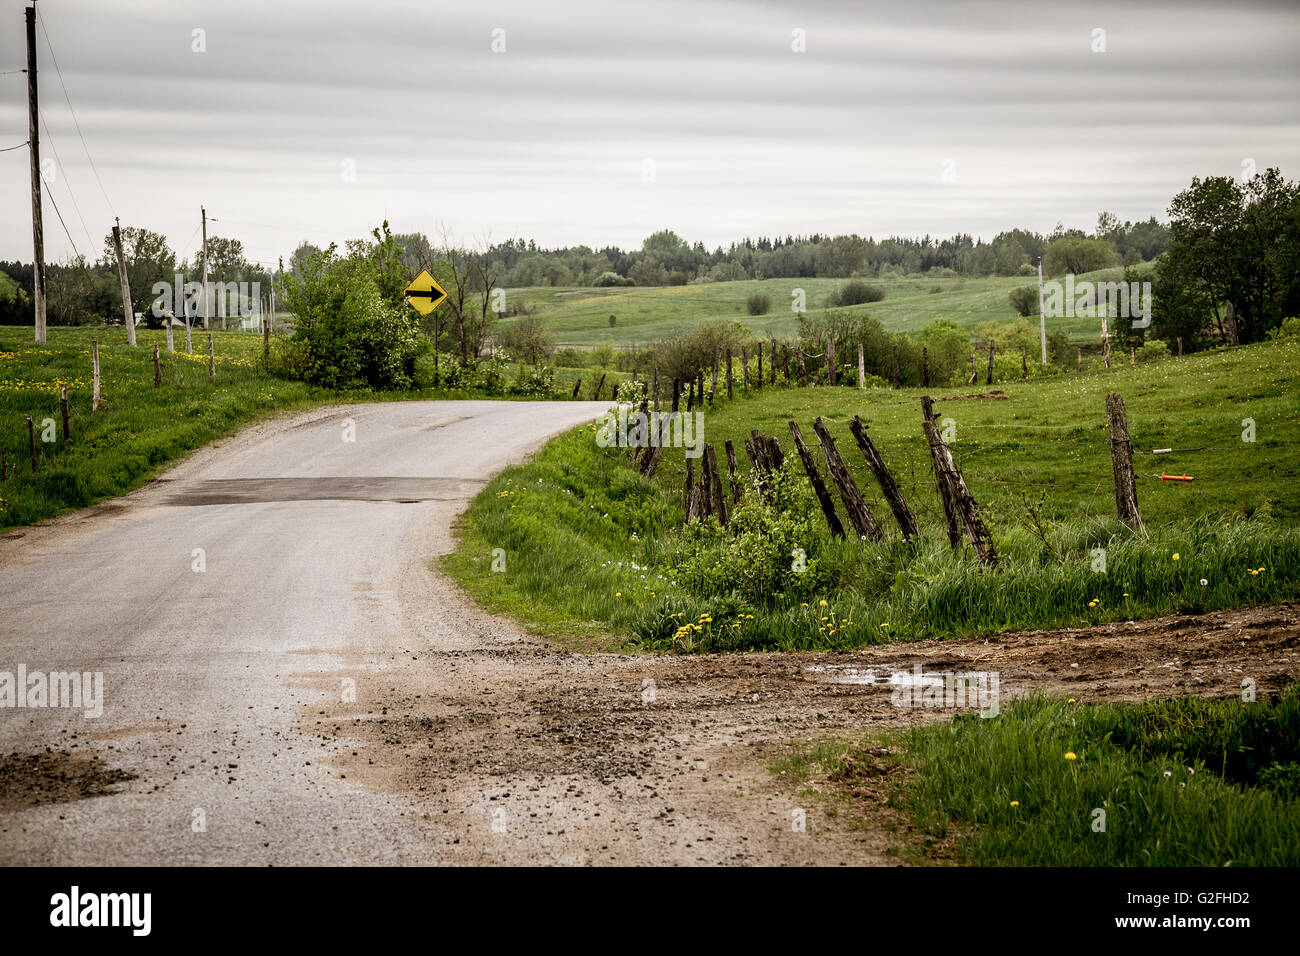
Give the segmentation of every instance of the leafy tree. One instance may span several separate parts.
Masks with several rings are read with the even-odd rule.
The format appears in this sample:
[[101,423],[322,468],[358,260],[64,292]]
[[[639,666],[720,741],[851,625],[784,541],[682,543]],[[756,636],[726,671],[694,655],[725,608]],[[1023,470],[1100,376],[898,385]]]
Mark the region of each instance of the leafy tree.
[[1114,265],[1116,261],[1116,253],[1107,241],[1096,239],[1091,239],[1084,236],[1067,234],[1053,240],[1045,249],[1043,265],[1047,275],[1058,276],[1071,273],[1076,275],[1101,269]]
[[[123,253],[132,301],[132,312],[147,312],[155,297],[153,286],[159,282],[173,283],[177,265],[175,252],[171,250],[162,234],[140,227],[127,226],[121,229]],[[102,264],[116,273],[117,261],[113,238],[111,233],[105,237]],[[120,285],[115,298],[119,315],[121,308]]]
[[1220,340],[1230,341],[1232,332],[1226,321],[1226,305],[1232,303],[1239,342],[1258,341],[1285,316],[1300,308],[1300,283],[1295,266],[1300,265],[1300,185],[1285,181],[1274,167],[1241,184],[1226,176],[1193,179],[1191,187],[1178,194],[1170,205],[1170,245],[1158,271],[1159,299],[1158,332],[1167,341],[1181,332],[1194,341],[1202,340],[1205,325],[1217,330]]

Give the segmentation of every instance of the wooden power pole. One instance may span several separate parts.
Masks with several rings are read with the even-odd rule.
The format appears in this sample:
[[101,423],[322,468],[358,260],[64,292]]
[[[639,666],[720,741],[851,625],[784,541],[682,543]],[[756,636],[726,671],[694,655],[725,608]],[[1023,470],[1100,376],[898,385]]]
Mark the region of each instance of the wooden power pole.
[[46,326],[45,274],[43,239],[41,176],[39,150],[39,126],[36,39],[36,9],[34,4],[25,10],[27,51],[27,79],[29,110],[29,146],[31,181],[34,253],[33,290],[36,344],[45,344],[47,340]]
[[118,266],[121,291],[123,301],[124,319],[127,328],[128,344],[133,347],[137,345],[136,339],[134,313],[131,298],[128,276],[125,263],[121,237],[120,220],[115,220],[115,224],[112,228],[112,235]]
[[209,291],[207,239],[206,226],[207,221],[205,207],[201,206],[202,228],[202,263],[203,329],[209,329],[209,310],[210,306]]

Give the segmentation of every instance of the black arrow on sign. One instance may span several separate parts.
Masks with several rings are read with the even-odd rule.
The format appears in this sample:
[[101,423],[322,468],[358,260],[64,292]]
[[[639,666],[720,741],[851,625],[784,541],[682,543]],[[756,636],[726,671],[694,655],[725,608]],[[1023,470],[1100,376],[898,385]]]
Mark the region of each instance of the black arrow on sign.
[[411,290],[404,293],[408,297],[424,297],[434,299],[446,294],[435,290]]

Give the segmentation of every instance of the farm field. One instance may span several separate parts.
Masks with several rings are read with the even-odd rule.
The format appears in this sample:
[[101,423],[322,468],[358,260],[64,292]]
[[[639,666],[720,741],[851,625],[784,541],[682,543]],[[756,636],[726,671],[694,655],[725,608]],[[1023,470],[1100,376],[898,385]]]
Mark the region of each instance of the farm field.
[[[737,281],[649,288],[532,288],[507,290],[507,302],[533,307],[557,344],[582,347],[608,342],[618,346],[644,345],[682,333],[709,319],[737,320],[762,338],[791,336],[796,330],[796,319],[790,308],[794,289],[804,289],[809,318],[827,310],[827,299],[849,279],[799,278]],[[943,317],[970,328],[987,321],[1010,321],[1017,317],[1007,298],[1013,289],[1037,285],[1035,277],[893,278],[863,280],[886,289],[885,299],[850,309],[867,312],[891,331],[917,331],[935,319]],[[1097,341],[1100,331],[1090,319],[1072,318],[1049,320],[1049,330],[1064,329],[1072,339],[1084,343]],[[772,309],[768,315],[752,316],[746,312],[746,299],[757,292],[770,296]],[[1119,280],[1121,271],[1113,269],[1078,276],[1079,280]],[[613,327],[608,323],[611,314],[617,318]],[[503,329],[513,320],[501,320]]]
[[[1300,476],[1295,444],[1300,433],[1300,345],[1287,342],[1037,380],[929,390],[952,436],[951,448],[1004,560],[997,572],[982,572],[971,553],[949,551],[921,428],[920,389],[766,388],[704,412],[704,437],[719,453],[730,438],[747,474],[742,442],[753,429],[779,438],[796,485],[789,515],[765,517],[744,510],[743,530],[726,536],[714,524],[683,529],[684,452],[666,448],[658,472],[648,482],[629,466],[626,451],[597,447],[593,428],[559,438],[532,462],[503,473],[478,497],[462,522],[460,551],[447,564],[465,588],[494,610],[509,611],[544,633],[577,633],[599,642],[676,651],[842,648],[895,640],[994,633],[1010,628],[1068,626],[1294,598],[1300,591],[1300,510],[1290,492]],[[825,478],[825,467],[811,427],[822,416],[888,540],[882,544],[831,540],[798,462],[787,422],[797,420]],[[1125,397],[1146,534],[1134,534],[1116,520],[1104,396],[1113,390]],[[847,421],[859,414],[919,519],[923,543],[907,548],[847,429]],[[510,555],[509,575],[483,574],[485,555],[500,546]],[[790,549],[804,550],[812,573],[791,571]],[[1192,482],[1162,482],[1161,473],[1193,476]],[[706,618],[708,626],[682,634],[679,626]],[[1254,441],[1243,441],[1246,419],[1254,421]]]

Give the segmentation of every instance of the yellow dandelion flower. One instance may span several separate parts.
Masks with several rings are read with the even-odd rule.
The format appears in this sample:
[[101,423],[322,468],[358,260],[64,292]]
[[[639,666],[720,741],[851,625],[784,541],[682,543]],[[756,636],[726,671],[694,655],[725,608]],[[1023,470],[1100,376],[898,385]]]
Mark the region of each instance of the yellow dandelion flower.
[[1068,761],[1073,761],[1077,759],[1076,753],[1072,752],[1067,752],[1063,757]]

